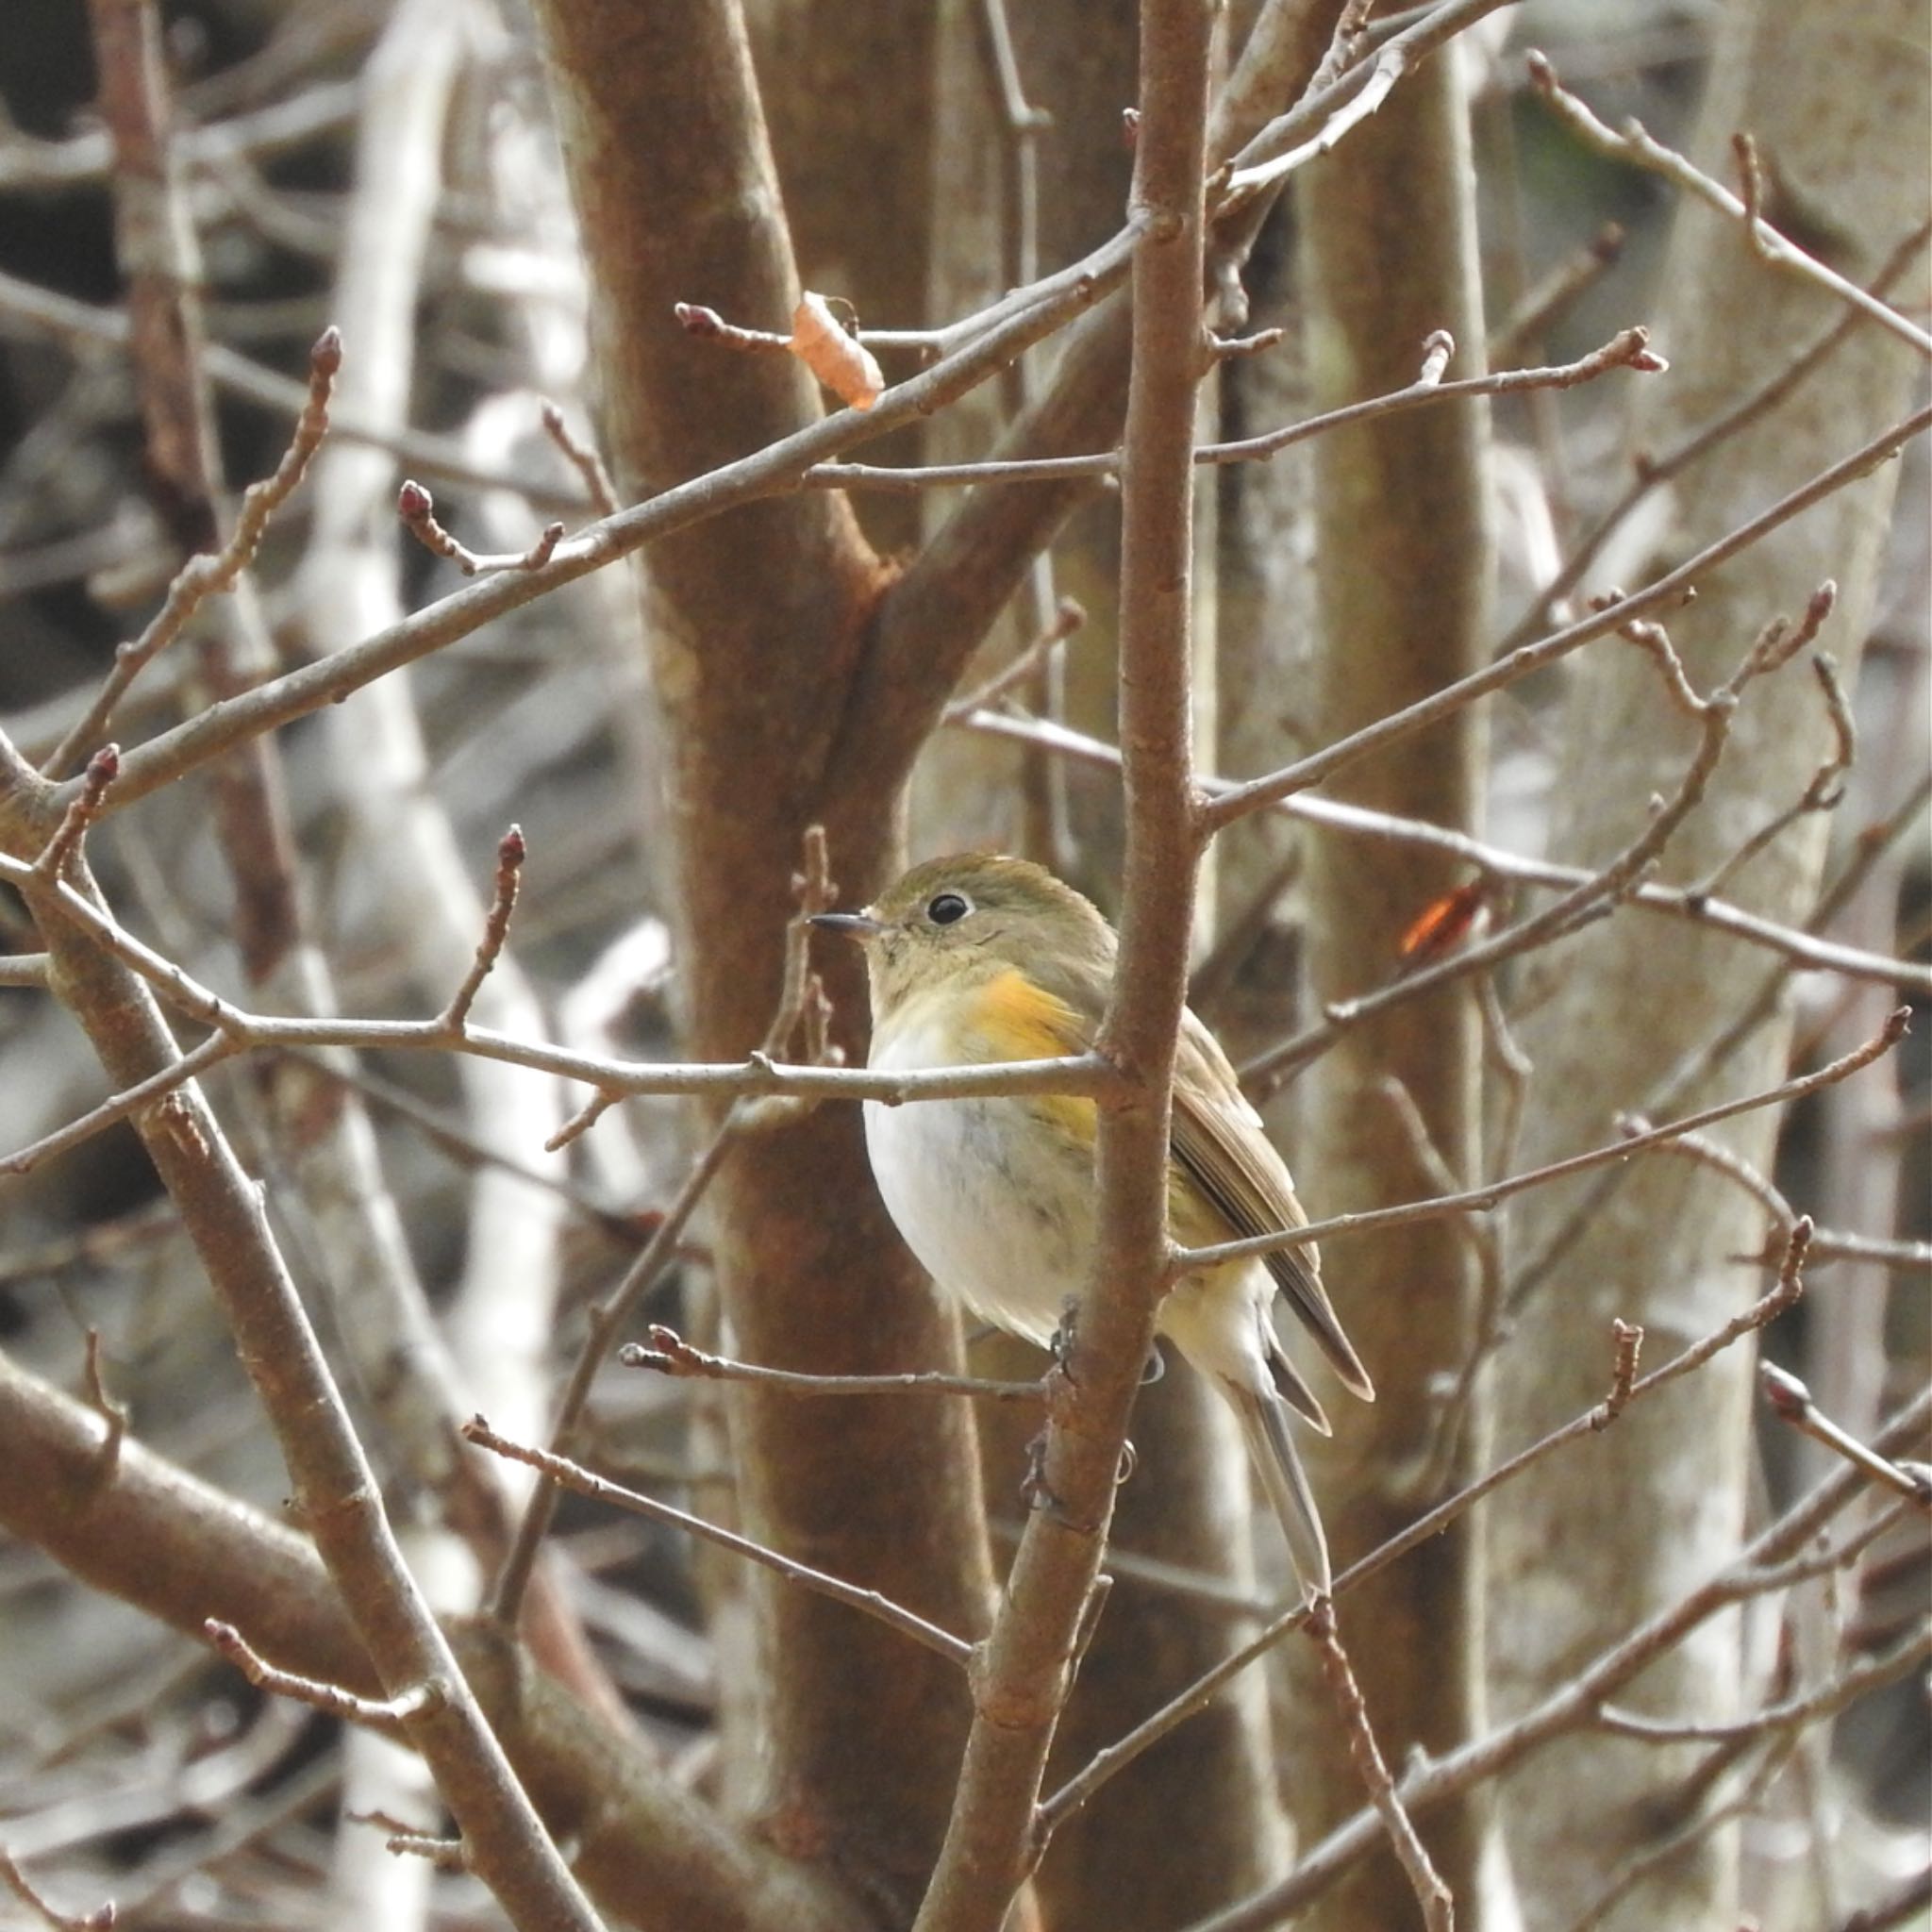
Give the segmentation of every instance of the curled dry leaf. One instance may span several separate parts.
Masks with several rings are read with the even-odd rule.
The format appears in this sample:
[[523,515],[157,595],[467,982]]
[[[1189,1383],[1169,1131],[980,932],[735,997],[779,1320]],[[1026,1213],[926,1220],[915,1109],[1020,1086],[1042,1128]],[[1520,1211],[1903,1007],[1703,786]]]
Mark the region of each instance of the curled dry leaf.
[[794,310],[790,348],[819,380],[850,407],[863,410],[871,408],[884,389],[884,379],[876,360],[865,347],[840,324],[824,296],[807,291]]
[[1489,890],[1480,878],[1462,885],[1429,902],[1402,936],[1398,947],[1402,972],[1406,974],[1431,965],[1480,935],[1490,922]]

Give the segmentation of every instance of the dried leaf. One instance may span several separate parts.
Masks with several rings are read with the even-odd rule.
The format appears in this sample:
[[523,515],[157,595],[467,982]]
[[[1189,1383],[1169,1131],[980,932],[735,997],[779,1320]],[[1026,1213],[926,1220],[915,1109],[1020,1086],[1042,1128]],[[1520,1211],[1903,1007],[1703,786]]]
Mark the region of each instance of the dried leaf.
[[1477,935],[1488,921],[1488,895],[1483,881],[1478,878],[1431,901],[1405,931],[1398,947],[1404,972],[1413,972],[1441,959]]
[[884,389],[884,379],[876,360],[863,345],[841,325],[824,297],[808,291],[804,294],[793,314],[790,348],[822,382],[850,407],[863,410],[871,408]]

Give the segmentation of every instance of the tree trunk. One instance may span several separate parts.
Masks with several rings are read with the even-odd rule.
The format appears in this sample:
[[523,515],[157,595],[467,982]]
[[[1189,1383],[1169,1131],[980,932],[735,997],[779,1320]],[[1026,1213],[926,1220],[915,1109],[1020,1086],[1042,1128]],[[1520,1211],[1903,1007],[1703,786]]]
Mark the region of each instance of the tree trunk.
[[[1586,1454],[1550,1460],[1529,1475],[1492,1522],[1496,1615],[1491,1678],[1505,1717],[1563,1679],[1639,1617],[1710,1573],[1737,1548],[1749,1493],[1753,1357],[1741,1347],[1638,1409]],[[1795,8],[1735,0],[1724,14],[1693,158],[1711,174],[1733,175],[1725,143],[1740,126],[1754,132],[1775,187],[1769,211],[1853,280],[1867,280],[1922,212],[1928,105],[1921,9],[1909,0],[1852,0]],[[1652,1360],[1717,1325],[1761,1292],[1762,1275],[1732,1258],[1763,1244],[1763,1211],[1732,1184],[1680,1160],[1653,1159],[1631,1168],[1608,1203],[1558,1252],[1576,1188],[1527,1195],[1510,1236],[1523,1267],[1555,1256],[1500,1360],[1499,1440],[1514,1448],[1603,1394],[1613,1316],[1644,1323]],[[1531,1009],[1521,1037],[1537,1066],[1521,1158],[1529,1166],[1606,1139],[1619,1109],[1653,1106],[1679,1059],[1724,1026],[1761,973],[1740,947],[1692,924],[1621,916],[1536,961],[1520,1005]],[[1639,410],[1634,448],[1667,422],[1674,440],[1722,412],[1839,312],[1831,297],[1764,267],[1733,223],[1686,199],[1663,278],[1658,341],[1674,371]],[[1863,640],[1898,467],[1888,464],[1699,582],[1697,602],[1668,621],[1692,683],[1704,691],[1726,676],[1769,619],[1797,619],[1822,579],[1836,578],[1840,600],[1822,638],[1849,681]],[[1904,409],[1916,371],[1900,342],[1868,327],[1791,396],[1676,481],[1655,564],[1674,562],[1851,449]],[[1683,1820],[1655,1797],[1664,1777],[1656,1747],[1591,1735],[1557,1746],[1504,1793],[1512,1861],[1538,1878],[1540,1921],[1561,1925],[1591,1907],[1635,1853]],[[1678,782],[1690,737],[1644,654],[1602,643],[1579,663],[1563,727],[1561,768],[1588,781],[1563,787],[1557,849],[1571,863],[1598,864],[1641,827],[1651,795]],[[1670,879],[1700,878],[1797,796],[1832,742],[1814,681],[1796,664],[1745,692],[1723,766],[1665,861]],[[1721,1828],[1644,1876],[1601,1923],[1619,1928],[1735,1924],[1736,1833]],[[1737,1620],[1723,1618],[1650,1670],[1631,1702],[1677,1721],[1720,1721],[1736,1713],[1744,1672]],[[1726,895],[1774,920],[1802,921],[1818,885],[1828,827],[1816,813],[1799,822],[1725,886]],[[1775,1083],[1791,1044],[1788,1016],[1762,1027],[1718,1071],[1670,1090],[1676,1111]],[[1726,1125],[1723,1143],[1768,1173],[1777,1121],[1761,1110]],[[1813,1294],[1808,1320],[1832,1321],[1829,1276]]]
[[[1486,641],[1493,559],[1485,502],[1487,420],[1482,406],[1449,405],[1329,435],[1315,445],[1316,575],[1323,634],[1317,674],[1323,738],[1340,738],[1477,668]],[[1447,327],[1458,343],[1457,374],[1479,371],[1484,338],[1465,93],[1454,47],[1421,71],[1334,159],[1307,171],[1300,198],[1312,403],[1323,408],[1412,382],[1429,332]],[[1315,1460],[1338,1569],[1375,1547],[1435,1499],[1419,1493],[1441,1413],[1441,1388],[1466,1361],[1474,1341],[1475,1281],[1471,1250],[1452,1224],[1438,1223],[1329,1246],[1325,1258],[1337,1303],[1379,1389],[1375,1407],[1331,1402],[1337,1435]],[[1302,1194],[1317,1217],[1389,1205],[1431,1191],[1413,1141],[1384,1088],[1391,1075],[1406,1086],[1442,1160],[1463,1185],[1479,1176],[1478,1027],[1468,989],[1455,987],[1349,1031],[1308,1074]],[[1349,1596],[1340,1621],[1386,1757],[1444,1752],[1480,1727],[1479,1578],[1474,1540],[1463,1524]],[[1308,972],[1316,1004],[1378,987],[1397,968],[1397,942],[1418,913],[1458,881],[1458,868],[1434,852],[1314,838],[1308,850]],[[1359,763],[1337,790],[1369,807],[1467,831],[1475,825],[1483,732],[1468,710],[1387,757]],[[1319,1835],[1359,1807],[1362,1789],[1313,1668],[1299,1673],[1311,1716],[1299,1737],[1290,1790],[1306,1830]],[[1409,1884],[1386,1850],[1320,1907],[1311,1922],[1337,1932],[1413,1923]],[[1423,1834],[1468,1924],[1475,1923],[1482,1807],[1474,1801],[1425,1822]],[[1450,1476],[1467,1470],[1480,1450],[1480,1429],[1464,1426]]]
[[[824,815],[847,899],[875,891],[894,858],[893,772],[830,768],[881,572],[841,496],[808,491],[717,519],[653,548],[648,562],[647,616],[666,724],[686,1050],[695,1058],[739,1058],[758,1044],[778,1000],[781,939],[804,825]],[[724,1],[668,12],[550,0],[539,8],[591,275],[608,451],[626,499],[700,473],[807,422],[817,408],[805,375],[789,358],[736,356],[677,331],[669,305],[689,299],[757,326],[783,325],[797,291],[738,10]],[[760,1582],[760,1679],[769,1689],[766,1826],[782,1844],[832,1860],[907,1914],[930,1866],[949,1809],[969,1708],[960,1673],[881,1626],[808,1593]],[[750,1533],[969,1634],[983,1624],[991,1591],[969,1413],[958,1403],[817,1402],[738,1389],[732,1410],[744,1519]],[[800,1371],[875,1373],[945,1363],[954,1337],[886,1219],[867,1170],[855,1109],[828,1109],[808,1122],[758,1135],[732,1154],[712,1194],[718,1281],[735,1353]],[[824,960],[850,1052],[865,998],[853,961]]]

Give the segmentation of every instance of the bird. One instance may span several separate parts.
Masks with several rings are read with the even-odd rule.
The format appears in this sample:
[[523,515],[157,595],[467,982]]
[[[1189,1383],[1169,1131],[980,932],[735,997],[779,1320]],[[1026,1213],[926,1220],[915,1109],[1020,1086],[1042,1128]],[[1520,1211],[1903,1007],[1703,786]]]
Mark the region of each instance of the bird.
[[[1113,981],[1118,937],[1095,905],[1043,867],[1019,858],[973,853],[920,862],[862,911],[813,914],[816,926],[858,941],[866,962],[872,1018],[870,1067],[891,1073],[1078,1055],[1093,1045]],[[991,1327],[1051,1348],[1069,1299],[1080,1291],[1095,1237],[1096,1102],[1087,1096],[1035,1094],[862,1104],[872,1174],[894,1224],[938,1289]],[[1373,1402],[1374,1386],[1333,1309],[1310,1242],[1183,1275],[1161,1300],[1155,1327],[1232,1407],[1305,1592],[1325,1595],[1333,1586],[1325,1538],[1291,1429],[1292,1415],[1325,1436],[1332,1431],[1321,1403],[1283,1345],[1272,1315],[1280,1294],[1348,1391]],[[1190,1008],[1182,1016],[1174,1069],[1168,1189],[1169,1224],[1179,1241],[1199,1247],[1307,1225],[1289,1173],[1212,1033]]]

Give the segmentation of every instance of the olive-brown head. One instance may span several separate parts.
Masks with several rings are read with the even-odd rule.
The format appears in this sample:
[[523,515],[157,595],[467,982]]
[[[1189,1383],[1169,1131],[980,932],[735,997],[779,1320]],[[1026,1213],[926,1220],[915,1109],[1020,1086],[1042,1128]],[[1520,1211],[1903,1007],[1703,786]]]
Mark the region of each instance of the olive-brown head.
[[1114,931],[1090,901],[1037,864],[1005,856],[967,854],[927,860],[914,867],[861,912],[815,914],[812,924],[857,939],[865,949],[874,1024],[889,1019],[908,1001],[941,986],[965,991],[1017,969],[1032,983],[1080,1013],[1097,1017],[1111,983],[1116,947]]

